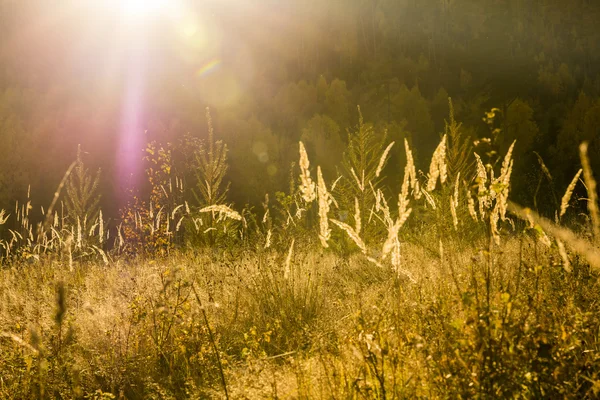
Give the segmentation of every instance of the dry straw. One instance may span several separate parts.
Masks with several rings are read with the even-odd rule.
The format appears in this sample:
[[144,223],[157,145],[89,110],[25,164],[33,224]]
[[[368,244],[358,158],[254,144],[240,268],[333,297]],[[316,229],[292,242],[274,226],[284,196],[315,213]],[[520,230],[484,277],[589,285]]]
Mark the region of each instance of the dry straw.
[[509,202],[508,209],[513,213],[523,220],[530,221],[530,225],[536,223],[544,230],[548,232],[556,238],[559,239],[567,245],[574,251],[587,259],[591,266],[600,270],[600,250],[591,243],[583,239],[579,238],[576,234],[569,230],[561,227],[542,217],[530,209],[521,207],[514,203]]

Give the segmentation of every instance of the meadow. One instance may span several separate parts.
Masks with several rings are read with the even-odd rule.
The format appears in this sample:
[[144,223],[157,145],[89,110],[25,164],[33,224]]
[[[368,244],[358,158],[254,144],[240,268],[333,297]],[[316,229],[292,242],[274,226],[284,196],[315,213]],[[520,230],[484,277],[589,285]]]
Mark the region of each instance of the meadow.
[[[362,120],[350,136],[338,177],[328,180],[300,141],[297,161],[291,167],[289,190],[265,197],[262,209],[237,207],[227,202],[227,146],[209,129],[208,141],[189,143],[192,165],[177,169],[174,158],[185,151],[151,142],[146,149],[148,194],[134,193],[117,221],[105,221],[97,202],[99,176],[87,171],[81,156],[69,167],[51,203],[44,208],[29,199],[1,212],[0,319],[0,398],[169,399],[190,398],[275,399],[544,398],[597,398],[600,394],[600,289],[598,281],[600,225],[596,187],[584,142],[580,148],[581,166],[550,219],[510,201],[514,143],[500,152],[494,146],[496,109],[486,113],[491,137],[472,142],[451,115],[426,171],[417,170],[409,141],[395,144]],[[402,182],[385,180],[392,146],[404,148]]]

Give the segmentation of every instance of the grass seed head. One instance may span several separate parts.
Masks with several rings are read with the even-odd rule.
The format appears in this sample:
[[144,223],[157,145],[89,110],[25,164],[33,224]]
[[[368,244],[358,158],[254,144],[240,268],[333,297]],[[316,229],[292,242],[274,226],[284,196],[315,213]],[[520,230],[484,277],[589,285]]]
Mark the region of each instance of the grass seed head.
[[301,184],[300,188],[303,198],[308,204],[316,199],[315,183],[311,180],[309,168],[310,164],[306,150],[302,142],[299,142],[299,147],[300,159],[299,164],[301,171],[300,177],[301,179]]
[[570,183],[565,193],[562,198],[561,203],[560,209],[559,218],[562,218],[566,212],[569,206],[569,203],[576,185],[583,171],[582,169],[579,169],[573,179]]
[[330,230],[328,222],[328,213],[330,209],[330,195],[327,189],[322,173],[320,166],[317,169],[317,189],[319,210],[318,211],[319,215],[320,229],[319,234],[319,238],[323,247],[329,247],[327,243],[330,237]]
[[395,142],[391,142],[387,147],[383,153],[379,161],[379,163],[376,172],[376,177],[379,177],[387,160],[388,155]]

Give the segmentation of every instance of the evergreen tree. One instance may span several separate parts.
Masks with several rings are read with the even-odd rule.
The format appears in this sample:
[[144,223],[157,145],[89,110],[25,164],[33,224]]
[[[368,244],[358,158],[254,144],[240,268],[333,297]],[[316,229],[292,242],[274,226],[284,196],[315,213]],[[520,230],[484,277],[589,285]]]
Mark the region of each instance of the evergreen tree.
[[445,132],[448,138],[447,153],[446,154],[449,182],[454,182],[458,174],[464,179],[469,179],[474,166],[473,149],[470,137],[465,135],[462,129],[462,123],[458,123],[454,117],[454,109],[451,98],[448,98],[449,110],[449,121],[445,121]]
[[66,186],[66,199],[65,203],[67,222],[72,226],[78,226],[79,223],[83,227],[97,220],[100,211],[99,204],[101,195],[98,192],[98,187],[101,171],[99,168],[94,177],[85,166],[82,157],[81,146],[78,146],[76,162],[73,172],[68,178]]
[[194,194],[199,205],[202,207],[221,204],[225,201],[229,186],[223,187],[223,180],[228,169],[227,159],[228,147],[221,140],[215,141],[214,136],[214,131],[210,114],[208,107],[206,110],[206,116],[208,124],[208,149],[205,145],[201,145],[195,153],[196,167],[195,173],[196,181],[196,190],[194,190]]
[[[336,197],[339,201],[341,210],[354,210],[355,197],[357,199],[361,212],[361,224],[365,229],[365,237],[373,237],[366,223],[369,218],[369,213],[375,204],[375,197],[372,191],[378,189],[384,177],[377,177],[376,174],[380,159],[385,149],[387,133],[378,133],[371,124],[365,123],[359,106],[358,108],[359,122],[355,131],[349,133],[349,144],[343,156],[342,166],[345,178],[336,188]],[[339,216],[343,220],[345,216]]]
[[[207,107],[206,115],[208,126],[208,146],[201,144],[195,154],[196,167],[195,171],[196,183],[196,190],[192,190],[194,195],[200,208],[224,204],[229,189],[229,185],[223,187],[223,181],[228,169],[227,158],[228,149],[227,145],[220,140],[215,141],[214,136],[214,131],[209,110]],[[212,245],[217,242],[217,237],[220,232],[215,232],[217,220],[214,213],[208,213],[208,244]]]

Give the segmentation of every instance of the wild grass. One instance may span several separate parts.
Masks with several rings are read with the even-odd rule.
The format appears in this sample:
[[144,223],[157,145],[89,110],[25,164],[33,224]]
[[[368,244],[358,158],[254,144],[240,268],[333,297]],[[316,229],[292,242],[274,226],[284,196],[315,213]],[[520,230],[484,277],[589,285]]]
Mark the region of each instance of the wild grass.
[[[400,188],[382,184],[390,146],[373,141],[371,128],[361,122],[355,143],[382,150],[357,170],[365,155],[356,145],[348,170],[332,184],[325,181],[319,165],[313,182],[307,150],[299,143],[300,174],[288,193],[280,193],[273,204],[266,197],[263,215],[224,204],[189,203],[166,148],[151,148],[159,156],[149,177],[156,184],[149,199],[140,199],[124,212],[126,223],[111,228],[99,212],[91,226],[84,215],[70,219],[48,209],[35,230],[30,198],[12,213],[0,210],[0,225],[7,227],[0,277],[0,398],[176,399],[183,398],[280,399],[545,398],[597,398],[600,394],[600,296],[596,206],[595,185],[582,148],[582,168],[588,193],[589,225],[581,232],[559,224],[571,211],[571,198],[581,171],[569,186],[553,221],[509,201],[513,143],[507,154],[493,159],[484,154],[463,155],[459,133],[443,136],[426,173],[418,174],[409,145],[405,140],[406,163]],[[206,193],[222,193],[222,173],[206,183]],[[202,171],[215,163],[225,170],[225,147],[221,143],[219,161],[201,164]],[[90,183],[81,164],[79,180]],[[461,159],[461,168],[448,163],[452,157]],[[60,189],[52,204],[59,204]],[[452,130],[461,127],[452,120]]]

